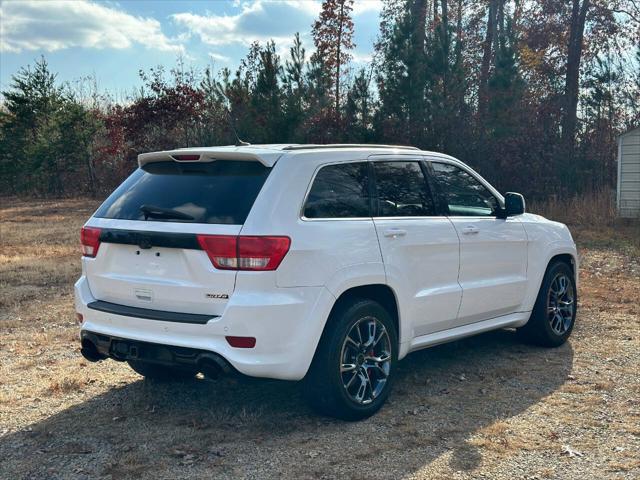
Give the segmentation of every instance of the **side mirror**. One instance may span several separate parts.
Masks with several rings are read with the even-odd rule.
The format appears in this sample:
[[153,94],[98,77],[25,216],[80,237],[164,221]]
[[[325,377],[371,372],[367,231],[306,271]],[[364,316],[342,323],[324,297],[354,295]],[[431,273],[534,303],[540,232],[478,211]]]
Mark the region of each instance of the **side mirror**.
[[525,199],[521,194],[513,192],[507,192],[505,195],[505,206],[502,212],[504,218],[511,216],[521,215],[521,214],[525,213]]

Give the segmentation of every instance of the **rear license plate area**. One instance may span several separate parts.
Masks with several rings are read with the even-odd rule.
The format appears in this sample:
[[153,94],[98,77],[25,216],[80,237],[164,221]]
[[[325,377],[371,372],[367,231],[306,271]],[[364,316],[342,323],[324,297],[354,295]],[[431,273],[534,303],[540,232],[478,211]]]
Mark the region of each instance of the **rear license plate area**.
[[137,344],[125,341],[118,340],[114,340],[111,344],[110,349],[110,355],[116,358],[125,360],[128,359],[135,359],[139,358],[140,354],[139,346]]

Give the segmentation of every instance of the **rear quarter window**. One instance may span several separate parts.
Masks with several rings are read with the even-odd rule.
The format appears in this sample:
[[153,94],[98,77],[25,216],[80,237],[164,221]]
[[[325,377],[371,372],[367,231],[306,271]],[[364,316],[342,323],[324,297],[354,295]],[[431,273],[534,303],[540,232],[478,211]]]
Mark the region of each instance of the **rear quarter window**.
[[366,162],[355,162],[323,166],[318,172],[315,177],[304,207],[304,216],[309,219],[320,218],[345,218],[370,217],[370,203],[368,170]]
[[93,216],[100,218],[131,220],[145,220],[145,215],[139,208],[144,205],[150,205],[163,209],[174,210],[189,216],[194,220],[152,218],[153,221],[161,221],[218,224],[243,224],[271,169],[255,161],[216,160],[212,162],[183,163],[168,161],[147,164],[137,170],[112,193]]

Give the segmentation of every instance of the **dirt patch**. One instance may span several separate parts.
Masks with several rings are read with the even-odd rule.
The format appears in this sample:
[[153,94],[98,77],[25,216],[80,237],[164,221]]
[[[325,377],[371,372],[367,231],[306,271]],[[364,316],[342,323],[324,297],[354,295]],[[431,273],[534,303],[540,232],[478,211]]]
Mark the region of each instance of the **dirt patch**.
[[168,384],[145,382],[125,365],[110,361],[90,365],[79,356],[71,286],[79,274],[78,231],[97,203],[83,200],[30,203],[15,200],[2,205],[0,219],[0,478],[356,478],[514,478],[567,479],[638,478],[640,474],[640,337],[638,228],[632,224],[605,232],[576,230],[582,258],[579,318],[570,343],[551,351],[519,344],[512,331],[495,332],[412,354],[399,364],[397,383],[388,403],[379,414],[363,422],[346,423],[318,417],[302,403],[301,384],[241,378]]

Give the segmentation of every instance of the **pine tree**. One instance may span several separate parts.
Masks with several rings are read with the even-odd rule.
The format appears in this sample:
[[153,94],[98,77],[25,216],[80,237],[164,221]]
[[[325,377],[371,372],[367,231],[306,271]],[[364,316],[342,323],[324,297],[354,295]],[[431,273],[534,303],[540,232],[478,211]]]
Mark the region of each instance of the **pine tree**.
[[501,140],[516,136],[519,132],[519,124],[517,120],[520,116],[521,104],[523,96],[524,82],[518,68],[517,58],[516,39],[511,20],[507,20],[504,33],[499,35],[498,46],[495,57],[495,66],[488,83],[489,98],[488,113],[488,123],[491,130],[491,137],[495,140]]
[[226,100],[221,94],[218,83],[210,67],[207,67],[204,72],[204,76],[199,84],[204,96],[203,100],[204,110],[202,113],[202,121],[200,137],[200,145],[211,145],[232,143],[236,140],[231,138],[229,134],[228,118]]
[[371,122],[373,117],[373,102],[370,85],[371,81],[371,74],[361,69],[354,81],[348,93],[345,111],[346,111],[345,131],[347,136],[346,141],[358,143],[366,143],[372,140],[373,134],[371,126]]
[[295,33],[294,43],[290,50],[290,58],[285,61],[282,79],[285,92],[284,117],[284,131],[287,138],[281,141],[298,141],[300,134],[299,130],[304,117],[305,99],[307,88],[305,82],[305,77],[306,53],[301,41],[299,33]]
[[326,143],[332,140],[332,136],[336,131],[336,124],[332,102],[331,88],[332,80],[329,73],[326,69],[324,63],[317,54],[311,56],[308,72],[306,73],[307,96],[307,106],[304,123],[302,129],[305,133],[302,137],[302,142],[321,143]]
[[281,73],[280,59],[275,50],[275,44],[272,40],[259,53],[259,62],[257,66],[256,83],[252,93],[252,102],[255,118],[256,131],[252,140],[257,143],[272,143],[280,141],[282,118],[281,101],[282,95],[279,80]]
[[[497,181],[501,186],[522,173],[523,167],[527,162],[522,149],[523,142],[527,142],[524,97],[524,90],[525,84],[519,69],[517,50],[517,36],[513,29],[512,21],[504,11],[499,11],[496,24],[497,45],[495,52],[494,64],[487,86],[488,102],[484,128],[486,135],[484,142],[484,152],[488,158],[483,159],[487,170],[491,168]],[[519,166],[514,162],[514,158],[520,158]]]
[[426,38],[427,4],[426,0],[408,0],[402,14],[398,17],[394,8],[389,9],[389,17],[382,19],[385,31],[392,32],[392,37],[387,40],[378,39],[378,71],[377,80],[380,99],[380,109],[378,131],[385,141],[417,145],[425,145],[426,120],[427,116],[425,99],[427,79]]
[[[60,134],[59,121],[64,98],[62,88],[56,85],[56,75],[50,71],[46,59],[42,56],[32,68],[28,66],[19,70],[12,78],[9,90],[1,92],[5,99],[4,104],[7,111],[7,119],[2,127],[2,176],[11,179],[8,186],[15,192],[25,189],[33,189],[53,194],[62,192],[62,178],[65,168],[64,159],[60,157],[53,147]],[[16,156],[20,157],[20,162],[15,162]]]
[[349,51],[355,47],[353,40],[354,25],[351,16],[354,0],[324,0],[319,18],[313,25],[312,33],[316,50],[315,54],[327,70],[331,73],[335,115],[337,119],[339,114],[341,97],[341,81],[346,75],[351,56]]
[[374,62],[377,68],[379,66],[379,61],[388,56],[388,51],[394,35],[394,30],[404,15],[407,0],[386,0],[383,4],[380,14],[380,18],[379,33],[374,44],[374,53],[375,51]]
[[[453,129],[459,126],[455,121],[459,115],[457,109],[460,105],[460,100],[452,95],[455,90],[459,90],[460,86],[454,83],[454,79],[459,81],[459,78],[452,75],[456,66],[456,59],[452,45],[454,41],[454,31],[449,22],[449,13],[447,1],[443,0],[440,2],[441,10],[434,12],[434,27],[431,34],[427,36],[426,68],[429,73],[425,78],[427,90],[426,95],[426,107],[431,116],[429,124],[431,130],[427,145],[431,148],[447,151],[450,142],[448,141]],[[458,75],[462,72],[454,72]]]
[[249,141],[253,140],[252,135],[255,125],[255,118],[252,101],[252,93],[256,84],[256,78],[260,56],[261,48],[258,42],[253,42],[245,58],[241,62],[233,77],[229,68],[224,68],[220,73],[220,79],[217,83],[217,91],[225,106],[225,115],[227,122],[227,130],[232,144],[237,142],[236,134],[240,139]]

